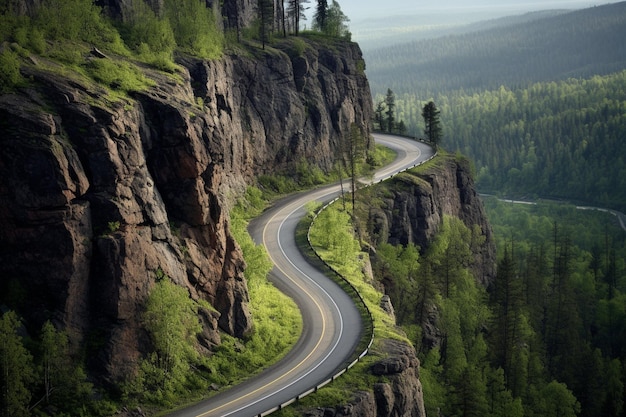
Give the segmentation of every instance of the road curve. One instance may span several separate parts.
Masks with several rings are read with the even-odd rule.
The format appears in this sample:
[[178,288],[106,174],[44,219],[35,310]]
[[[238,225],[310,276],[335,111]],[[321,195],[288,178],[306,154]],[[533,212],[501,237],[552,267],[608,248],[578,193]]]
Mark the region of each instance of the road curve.
[[[309,263],[298,250],[295,240],[295,229],[301,218],[306,214],[305,205],[313,200],[322,203],[330,201],[340,194],[340,186],[335,184],[325,187],[289,196],[281,200],[251,223],[249,229],[254,240],[265,246],[275,266],[270,274],[270,279],[277,287],[295,300],[303,315],[303,332],[296,345],[286,357],[271,367],[241,384],[202,402],[171,414],[174,417],[249,417],[261,415],[317,386],[340,369],[345,368],[361,337],[362,327],[360,315],[349,296],[337,285]],[[413,140],[389,135],[375,134],[375,141],[398,152],[394,162],[377,171],[371,182],[378,182],[429,159],[435,153],[431,147]]]

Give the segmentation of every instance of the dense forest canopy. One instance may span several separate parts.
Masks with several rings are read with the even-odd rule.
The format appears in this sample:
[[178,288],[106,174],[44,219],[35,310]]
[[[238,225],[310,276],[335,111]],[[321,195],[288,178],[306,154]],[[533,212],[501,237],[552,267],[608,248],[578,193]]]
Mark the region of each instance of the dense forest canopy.
[[397,93],[410,92],[426,99],[435,95],[459,89],[469,93],[498,88],[502,85],[512,87],[527,86],[535,82],[561,80],[573,77],[585,77],[608,74],[626,68],[626,45],[623,41],[626,37],[626,2],[614,4],[493,28],[489,30],[483,29],[461,35],[444,37],[388,46],[377,50],[365,51],[365,57],[368,64],[367,72],[374,94],[382,94],[388,87]]
[[[512,205],[492,198],[485,203],[498,245],[498,274],[486,292],[465,278],[467,264],[457,242],[471,242],[471,232],[453,219],[444,220],[437,238],[418,254],[418,271],[406,272],[404,261],[416,248],[382,245],[376,249],[380,261],[374,267],[393,300],[397,316],[418,347],[422,364],[421,376],[428,415],[505,416],[624,416],[626,364],[626,258],[625,233],[608,214],[582,212],[573,206],[547,205]],[[367,51],[368,73],[376,103],[382,103],[393,90],[396,124],[403,122],[409,135],[424,138],[423,106],[431,101],[437,104],[443,129],[441,147],[467,155],[474,161],[480,191],[533,198],[544,197],[588,202],[625,211],[626,207],[626,43],[626,2],[495,27],[457,36],[448,36]],[[431,327],[428,316],[437,316],[437,329],[444,339],[439,346],[429,346],[423,335]]]
[[[424,129],[420,112],[424,104],[433,99],[440,109],[443,134],[442,146],[467,154],[476,165],[479,188],[484,191],[505,193],[521,196],[563,198],[600,204],[619,209],[626,208],[626,192],[623,138],[626,134],[626,75],[623,71],[626,66],[626,3],[619,3],[537,20],[530,23],[484,31],[465,36],[455,36],[403,45],[380,61],[372,54],[368,63],[368,73],[377,102],[382,100],[389,83],[396,94],[397,119],[403,121],[409,135],[421,137]],[[389,79],[377,76],[379,71],[391,74]]]
[[[623,140],[626,134],[626,70],[612,75],[555,82],[538,83],[526,88],[511,89],[503,87],[470,95],[458,91],[439,96],[436,101],[441,111],[441,120],[444,130],[443,146],[449,149],[459,150],[470,157],[475,163],[479,188],[483,191],[530,197],[548,197],[596,203],[623,210],[626,206],[626,144]],[[412,135],[422,136],[423,124],[420,111],[423,101],[411,94],[406,93],[396,98],[399,119],[403,119]]]

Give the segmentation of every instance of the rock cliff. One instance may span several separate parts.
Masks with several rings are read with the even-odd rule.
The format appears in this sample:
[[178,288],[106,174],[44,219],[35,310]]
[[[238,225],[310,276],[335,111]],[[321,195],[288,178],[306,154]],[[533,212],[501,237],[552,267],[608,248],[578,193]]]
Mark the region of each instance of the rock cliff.
[[[384,242],[404,245],[412,243],[426,249],[437,231],[445,215],[459,217],[468,227],[479,226],[486,239],[475,254],[474,273],[483,285],[489,285],[495,275],[495,247],[490,226],[486,218],[483,206],[476,192],[468,161],[451,156],[438,157],[436,164],[403,173],[371,189],[368,195],[370,237],[374,246]],[[370,391],[357,392],[349,402],[335,407],[308,410],[303,415],[310,417],[425,417],[422,387],[419,377],[419,361],[413,348],[405,342],[387,339],[378,342],[377,352],[382,352],[383,358],[370,366],[370,373],[383,378],[384,382],[375,383]],[[427,323],[420,323],[423,329],[423,336],[428,344],[438,344],[440,336],[437,326],[437,311],[433,310],[428,316]],[[394,309],[388,296],[383,296],[380,307],[394,318]]]
[[438,163],[419,173],[412,171],[400,174],[384,186],[385,192],[380,204],[370,212],[370,223],[374,228],[372,235],[379,237],[375,243],[386,242],[405,245],[411,242],[423,249],[428,247],[430,239],[436,234],[444,216],[458,217],[467,227],[471,228],[477,225],[485,237],[485,241],[474,253],[475,258],[471,267],[475,276],[483,286],[489,286],[495,276],[496,261],[495,242],[481,201],[475,187],[468,160],[449,156],[439,158]]
[[[36,56],[21,68],[30,85],[16,92],[0,96],[0,243],[0,304],[18,310],[35,329],[49,318],[69,331],[75,346],[85,346],[93,371],[114,383],[133,371],[146,338],[139,319],[143,303],[158,276],[165,274],[190,291],[191,297],[206,299],[218,312],[202,311],[204,330],[202,343],[208,348],[220,342],[217,328],[242,338],[252,329],[242,255],[229,230],[229,205],[258,175],[288,171],[301,159],[329,170],[343,138],[353,122],[369,129],[372,113],[370,93],[358,45],[341,41],[324,45],[309,41],[297,48],[287,41],[265,52],[255,50],[245,55],[228,55],[217,61],[203,61],[187,57],[180,58],[181,70],[173,76],[147,68],[142,70],[155,85],[127,96],[116,94],[89,79]],[[84,60],[116,59],[85,56]]]
[[353,398],[349,403],[340,405],[333,408],[319,408],[306,411],[302,414],[307,417],[426,417],[423,401],[423,395],[421,382],[419,378],[419,362],[413,348],[404,342],[389,339],[383,341],[382,350],[386,353],[387,357],[373,364],[370,370],[372,374],[382,378],[385,382],[375,383],[371,391],[362,391],[355,393]]

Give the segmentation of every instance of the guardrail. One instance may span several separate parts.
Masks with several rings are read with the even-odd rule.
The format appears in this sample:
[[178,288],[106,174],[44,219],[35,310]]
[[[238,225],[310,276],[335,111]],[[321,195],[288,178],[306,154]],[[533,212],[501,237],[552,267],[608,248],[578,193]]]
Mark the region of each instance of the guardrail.
[[[282,409],[307,396],[317,391],[335,380],[357,364],[368,354],[374,340],[374,325],[372,315],[364,300],[356,288],[350,282],[331,266],[323,260],[311,243],[310,238],[310,228],[321,212],[339,199],[339,197],[327,203],[316,212],[307,231],[307,243],[310,249],[315,255],[318,261],[322,263],[334,276],[338,280],[345,286],[351,290],[351,295],[355,302],[361,305],[361,311],[366,311],[366,317],[363,317],[370,323],[367,327],[369,330],[369,340],[365,349],[360,353],[356,359],[333,375],[310,389],[271,409],[259,414],[258,417],[264,417]],[[409,170],[428,162],[437,156],[437,150],[431,157],[395,173],[375,181],[370,182],[366,186],[374,185],[392,178],[401,173]]]

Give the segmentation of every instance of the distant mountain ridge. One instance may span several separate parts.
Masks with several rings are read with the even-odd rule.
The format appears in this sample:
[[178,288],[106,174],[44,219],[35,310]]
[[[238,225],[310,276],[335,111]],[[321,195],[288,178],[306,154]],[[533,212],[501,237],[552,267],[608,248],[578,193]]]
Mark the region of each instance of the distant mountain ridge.
[[445,36],[460,35],[478,31],[493,29],[514,24],[519,24],[572,12],[572,9],[550,9],[500,17],[498,14],[469,14],[460,12],[441,14],[417,14],[370,18],[353,23],[351,29],[354,36],[365,53],[387,47],[389,45],[408,43],[428,39],[433,39]]
[[410,92],[425,99],[437,93],[454,90],[477,91],[497,88],[501,85],[522,86],[535,82],[560,80],[575,77],[586,77],[616,72],[626,67],[626,2],[621,2],[498,27],[469,33],[388,46],[380,49],[366,51],[367,73],[374,94],[383,92],[389,87],[397,93]]

